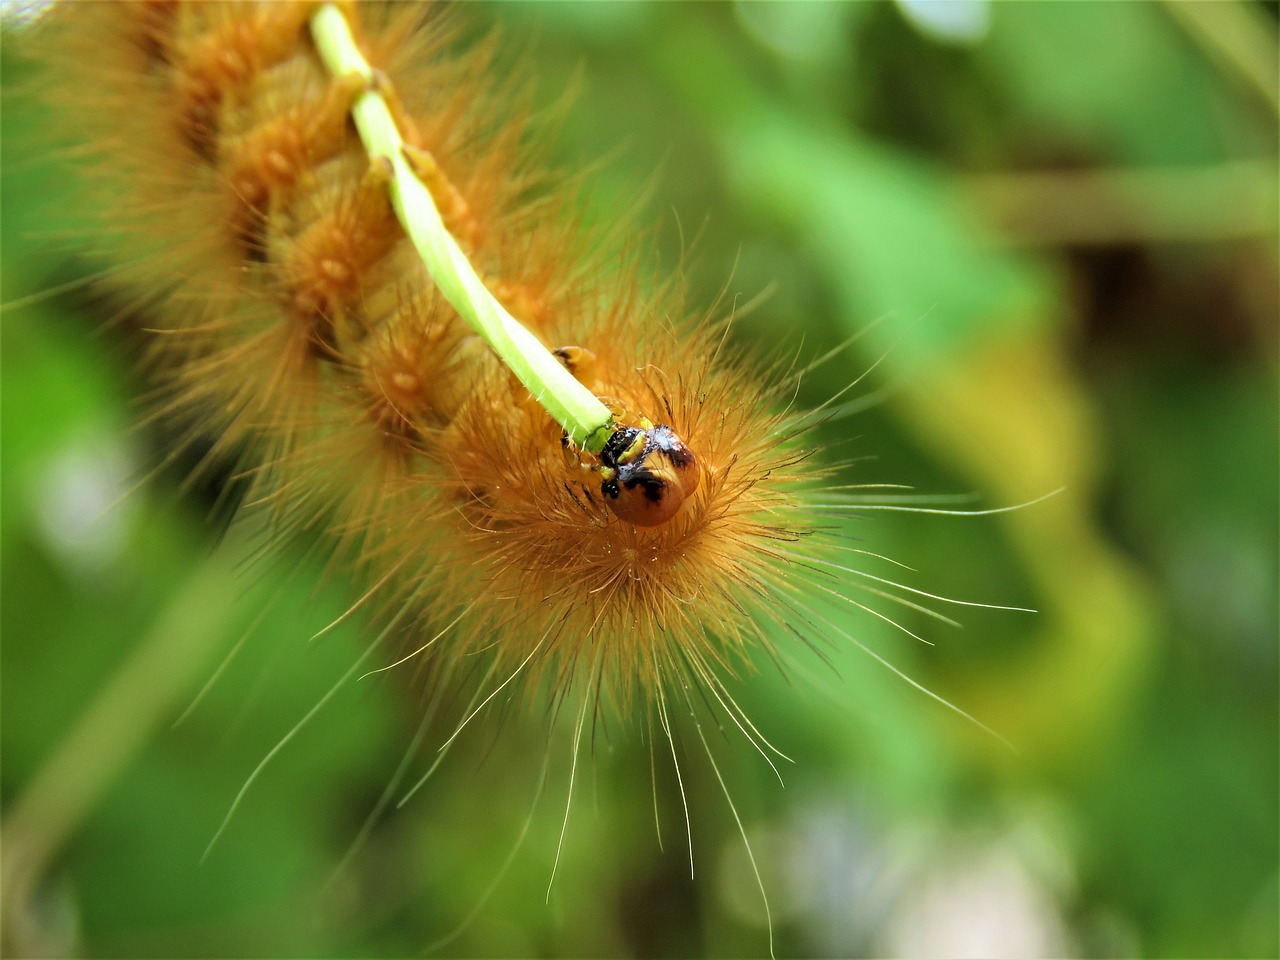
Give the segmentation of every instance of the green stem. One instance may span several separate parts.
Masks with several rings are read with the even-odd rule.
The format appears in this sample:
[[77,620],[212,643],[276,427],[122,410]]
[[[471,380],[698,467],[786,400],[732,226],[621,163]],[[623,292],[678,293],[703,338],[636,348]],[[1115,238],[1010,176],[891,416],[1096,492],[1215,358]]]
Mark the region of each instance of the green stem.
[[316,47],[328,71],[337,78],[355,73],[366,79],[370,88],[358,96],[350,111],[370,159],[385,158],[393,165],[390,194],[397,217],[443,295],[465,321],[483,337],[547,412],[562,426],[571,440],[589,452],[599,452],[609,437],[614,420],[602,402],[573,377],[549,350],[493,297],[447,229],[427,187],[415,175],[403,152],[404,142],[384,97],[373,88],[374,71],[357,47],[346,19],[336,5],[323,4],[312,17],[310,25]]
[[1235,77],[1249,87],[1265,104],[1272,116],[1280,115],[1280,96],[1276,83],[1277,63],[1274,29],[1264,8],[1257,4],[1241,2],[1190,3],[1185,0],[1165,0],[1164,6],[1169,15],[1180,24],[1190,37],[1210,55],[1226,66]]
[[235,600],[244,588],[235,571],[235,551],[226,545],[190,574],[149,634],[96,694],[23,791],[7,807],[0,830],[4,856],[0,864],[0,927],[4,928],[4,950],[7,955],[26,954],[31,944],[39,942],[39,932],[31,926],[32,900],[46,870],[92,807],[178,704],[240,613]]

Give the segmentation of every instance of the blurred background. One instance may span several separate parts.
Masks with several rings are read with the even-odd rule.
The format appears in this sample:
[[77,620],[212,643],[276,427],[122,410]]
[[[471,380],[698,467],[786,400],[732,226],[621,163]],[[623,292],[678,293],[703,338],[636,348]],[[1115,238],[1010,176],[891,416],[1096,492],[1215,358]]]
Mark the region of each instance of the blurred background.
[[[740,341],[813,359],[862,331],[860,339],[805,380],[801,401],[817,406],[881,360],[858,390],[869,408],[825,429],[840,457],[861,457],[848,481],[902,483],[928,493],[973,495],[961,508],[1012,505],[1066,487],[1039,505],[989,518],[871,513],[856,528],[866,547],[911,565],[910,584],[941,595],[1037,608],[1037,614],[964,609],[961,630],[906,613],[902,621],[935,645],[916,644],[868,616],[850,626],[869,647],[1014,743],[1014,752],[852,648],[734,680],[732,689],[761,732],[792,758],[779,780],[733,730],[715,749],[767,892],[778,956],[1276,956],[1278,919],[1277,566],[1277,6],[1273,3],[957,3],[465,4],[455,14],[478,37],[494,26],[532,63],[542,104],[576,91],[553,148],[567,170],[590,163],[594,215],[610,220],[642,200],[665,269],[686,273],[695,310],[721,294],[756,303],[733,328]],[[331,690],[369,644],[357,622],[308,639],[348,607],[354,592],[310,544],[214,577],[208,562],[234,496],[214,483],[186,484],[159,431],[142,425],[130,342],[103,328],[113,309],[84,278],[102,266],[74,255],[75,213],[60,202],[68,169],[19,145],[40,120],[11,90],[30,73],[14,21],[6,22],[3,184],[2,718],[6,944],[9,955],[166,956],[739,956],[767,954],[766,921],[750,860],[714,770],[695,755],[683,765],[696,872],[691,880],[680,791],[665,766],[652,776],[646,735],[617,724],[588,748],[549,896],[565,808],[571,745],[561,730],[546,767],[547,720],[515,713],[461,737],[411,800],[367,823],[392,782],[391,806],[427,771],[447,730],[427,729],[418,755],[400,767],[423,714],[418,694],[379,676]],[[323,705],[261,772],[206,860],[202,855],[253,768],[321,701]]]

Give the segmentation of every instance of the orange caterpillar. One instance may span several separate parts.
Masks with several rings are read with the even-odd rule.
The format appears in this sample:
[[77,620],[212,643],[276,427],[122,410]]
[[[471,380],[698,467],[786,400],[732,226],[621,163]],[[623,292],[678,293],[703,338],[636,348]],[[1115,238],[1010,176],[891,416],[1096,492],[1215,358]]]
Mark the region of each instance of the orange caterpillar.
[[[121,109],[74,119],[100,151],[108,195],[130,198],[109,210],[106,231],[129,255],[120,275],[126,286],[149,293],[148,308],[165,324],[149,363],[166,385],[166,415],[192,418],[226,450],[251,449],[255,501],[265,504],[281,532],[323,520],[373,591],[371,610],[420,609],[419,634],[452,624],[435,652],[453,658],[485,647],[495,657],[494,675],[548,675],[561,695],[580,678],[625,702],[688,682],[718,687],[717,672],[762,638],[759,621],[789,619],[773,597],[789,548],[809,526],[796,492],[803,455],[788,444],[803,418],[777,415],[773,394],[719,352],[722,328],[668,321],[683,314],[676,291],[645,292],[632,269],[612,266],[566,224],[565,212],[530,195],[519,126],[475,105],[474,62],[442,59],[437,17],[418,8],[351,6],[361,46],[396,94],[397,120],[447,224],[495,295],[629,425],[589,467],[562,442],[561,429],[448,305],[416,258],[390,207],[383,173],[367,159],[346,114],[361,85],[325,74],[305,27],[313,6],[144,3],[73,8],[73,39],[90,45],[67,76],[72,89],[87,82]],[[656,450],[639,488],[626,460]],[[657,499],[647,485],[669,488]]]

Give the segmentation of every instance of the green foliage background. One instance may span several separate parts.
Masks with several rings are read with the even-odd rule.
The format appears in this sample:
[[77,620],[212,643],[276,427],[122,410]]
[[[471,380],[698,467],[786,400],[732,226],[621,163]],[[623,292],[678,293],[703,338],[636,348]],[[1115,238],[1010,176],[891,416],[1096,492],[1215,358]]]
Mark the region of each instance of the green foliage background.
[[[569,170],[607,154],[590,183],[597,217],[615,219],[659,169],[648,207],[665,269],[687,272],[695,305],[768,292],[734,327],[741,341],[810,358],[867,331],[805,382],[802,401],[816,406],[880,361],[860,394],[879,401],[825,429],[838,457],[860,457],[850,480],[907,483],[925,492],[979,492],[978,505],[1018,503],[1065,485],[1058,497],[1020,512],[982,519],[874,514],[857,528],[867,547],[912,565],[912,584],[943,595],[1036,606],[1038,615],[965,610],[963,630],[905,615],[935,646],[910,643],[869,616],[851,622],[860,639],[1017,744],[1015,754],[852,649],[781,676],[768,664],[733,687],[758,727],[797,762],[783,766],[784,787],[731,730],[715,746],[770,894],[778,955],[905,955],[1276,956],[1277,944],[1277,168],[1275,4],[958,4],[990,25],[973,41],[918,26],[892,4],[464,5],[456,15],[479,35],[492,23],[532,59],[544,103],[579,80],[555,150]],[[181,490],[181,467],[111,503],[163,458],[163,438],[133,427],[138,393],[126,343],[100,331],[108,308],[82,288],[20,302],[96,268],[62,252],[76,214],[61,203],[67,167],[19,147],[42,119],[9,92],[26,71],[20,34],[8,33],[4,55],[3,301],[3,426],[2,792],[6,853],[21,845],[11,812],[117,670],[152,640],[189,652],[184,683],[157,674],[158,723],[136,753],[122,759],[20,903],[6,890],[6,951],[99,956],[415,956],[454,929],[498,885],[442,955],[757,955],[768,949],[761,906],[736,826],[710,767],[692,751],[685,768],[697,876],[689,878],[679,794],[664,767],[652,786],[647,741],[615,724],[588,747],[551,896],[546,896],[568,788],[569,739],[558,731],[540,795],[548,722],[516,711],[462,737],[411,802],[381,818],[346,868],[331,878],[400,761],[422,712],[417,693],[384,676],[348,685],[272,760],[204,864],[200,857],[247,774],[368,646],[357,623],[308,639],[349,605],[353,590],[304,545],[234,578],[235,602],[183,593],[219,535],[209,490]],[[250,639],[183,723],[171,725],[257,614]],[[408,779],[422,775],[446,732],[435,727]]]

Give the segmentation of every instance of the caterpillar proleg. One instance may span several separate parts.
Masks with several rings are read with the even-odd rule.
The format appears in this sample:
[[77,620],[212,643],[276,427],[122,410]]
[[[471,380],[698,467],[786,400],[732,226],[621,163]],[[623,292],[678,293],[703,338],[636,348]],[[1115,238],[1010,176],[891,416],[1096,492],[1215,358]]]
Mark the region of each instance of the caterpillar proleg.
[[[613,721],[643,732],[650,759],[674,775],[689,848],[700,797],[685,794],[685,763],[699,763],[748,838],[718,761],[721,731],[772,767],[786,758],[734,696],[738,675],[835,647],[864,649],[849,616],[895,624],[893,606],[930,616],[938,598],[860,561],[884,559],[849,538],[845,517],[877,493],[840,482],[815,449],[814,425],[839,412],[843,396],[814,411],[794,403],[800,372],[784,361],[756,364],[738,355],[726,317],[686,303],[680,281],[650,278],[624,232],[583,226],[572,196],[527,156],[528,138],[490,47],[459,54],[439,10],[398,5],[152,2],[56,8],[50,18],[49,114],[89,174],[82,194],[103,196],[92,251],[113,263],[110,284],[150,330],[145,366],[157,389],[152,416],[181,424],[182,445],[211,444],[207,462],[231,458],[247,487],[242,523],[260,525],[269,544],[319,534],[352,591],[352,606],[335,621],[358,620],[377,643],[343,677],[425,673],[431,682],[464,690],[445,725],[428,733],[445,750],[476,723],[513,708],[571,734],[559,855],[595,732]],[[403,184],[425,192],[448,260],[470,271],[446,277],[413,236]],[[370,145],[359,105],[374,102],[393,150]],[[357,53],[368,71],[326,48],[326,38]],[[475,304],[498,322],[497,332],[465,314]]]

